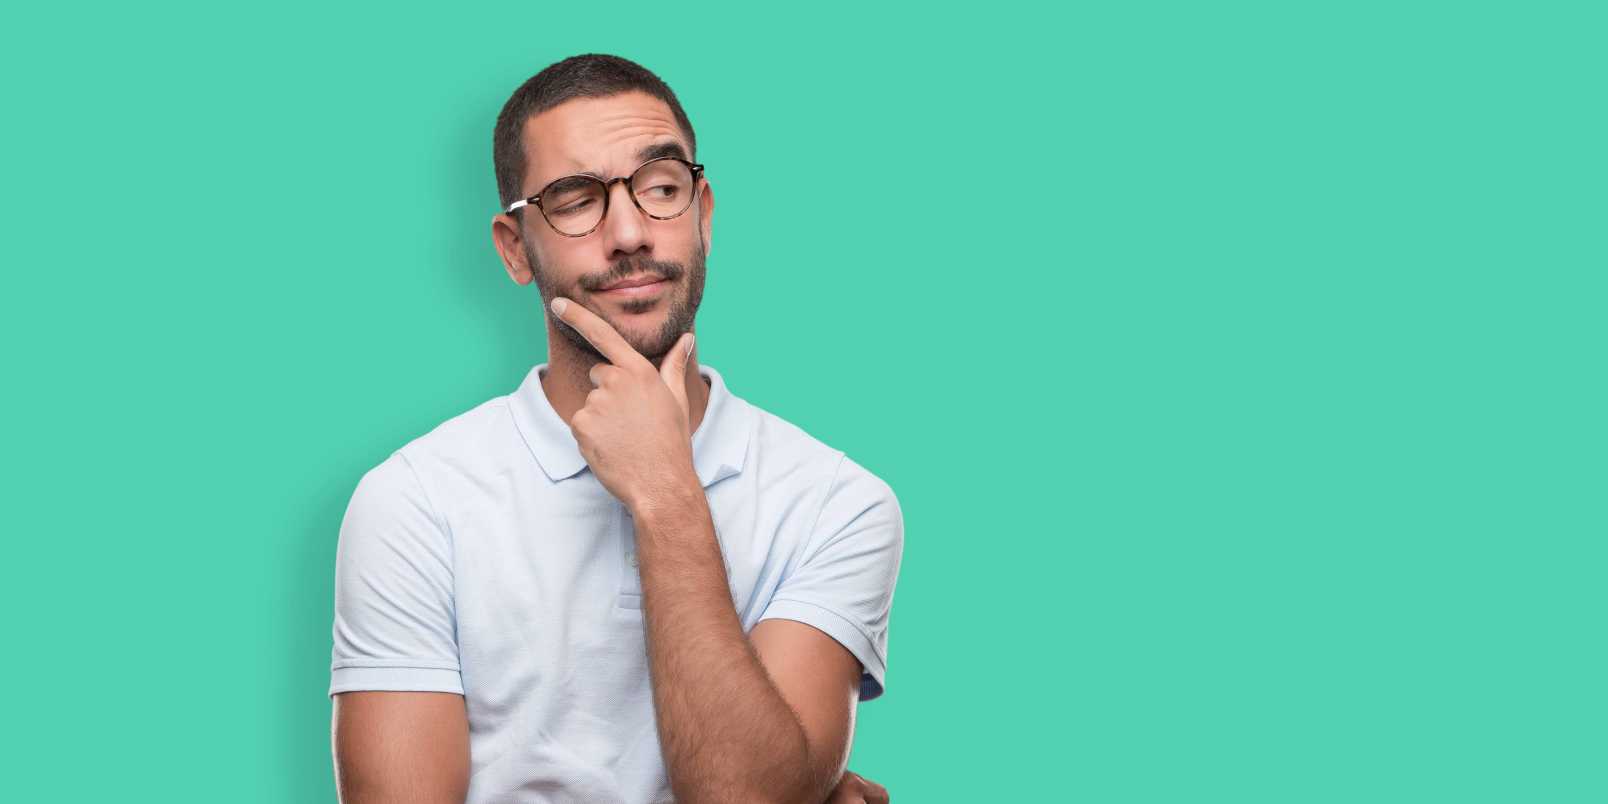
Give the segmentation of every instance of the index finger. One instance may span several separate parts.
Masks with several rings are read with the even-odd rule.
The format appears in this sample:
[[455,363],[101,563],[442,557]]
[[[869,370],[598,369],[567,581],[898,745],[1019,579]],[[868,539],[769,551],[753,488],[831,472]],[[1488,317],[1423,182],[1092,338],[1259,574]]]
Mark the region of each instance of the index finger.
[[866,779],[867,785],[867,789],[864,796],[867,804],[890,804],[890,798],[889,791],[881,785]]
[[614,365],[624,366],[633,360],[646,360],[635,350],[608,323],[580,304],[563,297],[556,297],[550,305],[555,315],[578,332]]

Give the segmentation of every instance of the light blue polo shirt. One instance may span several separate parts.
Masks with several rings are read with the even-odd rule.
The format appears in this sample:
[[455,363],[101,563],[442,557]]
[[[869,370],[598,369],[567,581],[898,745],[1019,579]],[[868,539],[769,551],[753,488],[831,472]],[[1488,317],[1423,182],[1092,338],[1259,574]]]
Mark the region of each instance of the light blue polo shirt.
[[[590,471],[571,433],[541,390],[544,362],[531,370],[516,391],[487,401],[413,440],[363,475],[345,513],[338,539],[330,695],[355,689],[457,692],[465,697],[471,740],[471,779],[467,802],[671,802],[671,793],[655,729],[632,518]],[[765,618],[806,622],[844,645],[862,663],[861,700],[876,698],[884,690],[889,616],[902,552],[903,524],[899,503],[887,483],[802,430],[732,394],[714,367],[697,367],[710,386],[709,405],[692,439],[695,470],[706,491],[727,570],[733,602],[745,632]]]

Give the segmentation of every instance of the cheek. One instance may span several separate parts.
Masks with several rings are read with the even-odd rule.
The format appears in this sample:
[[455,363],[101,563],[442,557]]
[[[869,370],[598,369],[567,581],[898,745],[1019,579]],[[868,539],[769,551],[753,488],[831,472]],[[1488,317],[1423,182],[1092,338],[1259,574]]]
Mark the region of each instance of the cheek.
[[597,259],[593,252],[595,246],[578,242],[548,243],[542,250],[541,270],[552,285],[562,288],[576,288],[581,277],[590,272],[581,266],[589,265]]

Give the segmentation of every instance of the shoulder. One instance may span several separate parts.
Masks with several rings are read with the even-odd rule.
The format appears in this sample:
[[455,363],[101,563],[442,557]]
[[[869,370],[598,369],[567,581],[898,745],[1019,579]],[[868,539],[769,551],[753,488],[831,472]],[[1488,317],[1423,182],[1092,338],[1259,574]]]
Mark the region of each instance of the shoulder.
[[452,478],[494,476],[503,472],[518,453],[512,450],[522,444],[512,419],[508,394],[486,400],[443,421],[428,431],[407,441],[393,451],[369,473],[400,475],[407,472],[427,491]]
[[762,487],[773,487],[778,481],[806,489],[815,496],[817,509],[836,508],[866,508],[880,504],[891,506],[897,513],[898,501],[890,484],[842,450],[830,445],[801,427],[765,409],[746,402],[752,411],[753,442],[756,446]]
[[792,487],[826,487],[846,453],[826,443],[800,426],[766,409],[748,402],[743,402],[750,411],[751,444],[749,457],[761,475],[760,480],[765,487],[787,486]]

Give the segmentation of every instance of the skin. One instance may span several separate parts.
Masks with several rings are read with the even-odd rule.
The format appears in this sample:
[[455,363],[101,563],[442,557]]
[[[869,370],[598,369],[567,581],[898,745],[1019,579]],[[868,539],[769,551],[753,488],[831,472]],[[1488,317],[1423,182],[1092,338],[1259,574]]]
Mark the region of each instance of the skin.
[[[648,218],[631,201],[625,183],[613,184],[607,215],[597,229],[584,237],[566,237],[551,229],[536,209],[493,217],[493,241],[513,282],[537,285],[547,311],[548,368],[540,380],[552,407],[569,426],[598,481],[628,508],[636,525],[646,635],[658,731],[670,782],[678,802],[887,803],[887,790],[843,768],[850,748],[861,667],[854,656],[829,636],[801,622],[765,619],[745,635],[735,612],[707,500],[693,467],[691,441],[708,404],[709,388],[697,371],[694,318],[703,290],[703,261],[712,241],[713,192],[702,178],[692,208],[670,221]],[[336,695],[333,735],[338,785],[344,803],[461,804],[468,786],[468,731],[462,696],[439,693],[357,692]],[[564,175],[587,172],[605,178],[630,175],[648,148],[676,142],[692,156],[667,104],[643,93],[571,100],[527,120],[523,132],[528,160],[522,198]],[[670,277],[657,296],[634,299],[601,292],[603,283],[647,273]]]
[[[713,191],[706,179],[701,181],[694,207],[671,221],[652,220],[633,206],[624,182],[612,186],[608,214],[597,230],[584,237],[566,237],[555,232],[534,209],[493,217],[493,238],[510,279],[522,285],[536,283],[544,306],[561,297],[574,300],[607,322],[637,352],[657,367],[683,331],[696,332],[692,318],[702,297],[703,279],[700,265],[712,242]],[[605,178],[629,175],[640,163],[643,149],[673,141],[687,151],[687,143],[666,104],[645,94],[632,92],[603,98],[577,98],[530,118],[524,128],[528,164],[521,197],[528,197],[559,177],[586,172]],[[553,316],[546,317],[549,366],[541,381],[554,410],[567,422],[582,406],[591,387],[588,370],[605,359],[595,348]],[[626,299],[597,291],[606,282],[651,272],[652,263],[674,263],[680,275],[657,303]],[[693,429],[701,421],[709,393],[692,362],[686,380]],[[674,317],[681,326],[667,329],[666,322]],[[677,307],[691,311],[683,316],[672,316]]]

